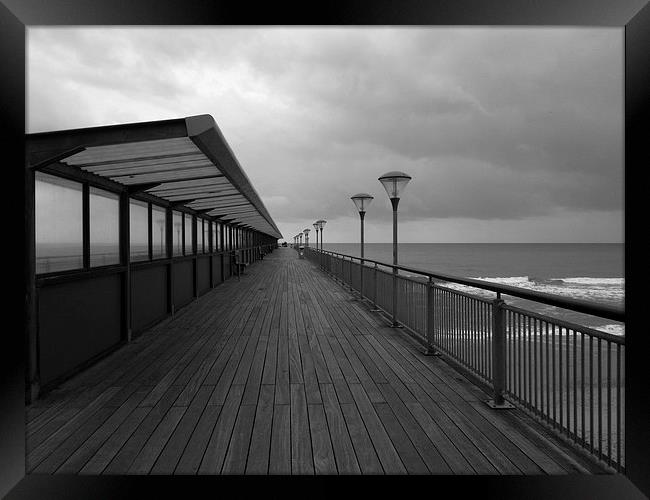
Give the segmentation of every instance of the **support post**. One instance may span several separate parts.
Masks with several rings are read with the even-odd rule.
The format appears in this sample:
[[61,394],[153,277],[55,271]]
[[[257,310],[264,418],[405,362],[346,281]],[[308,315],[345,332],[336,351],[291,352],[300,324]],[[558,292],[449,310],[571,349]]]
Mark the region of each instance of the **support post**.
[[361,227],[361,240],[360,238],[361,243],[360,254],[361,258],[360,263],[360,289],[359,291],[361,300],[363,301],[363,282],[364,260],[364,225],[365,211],[360,211]]
[[166,219],[165,246],[166,250],[165,254],[169,260],[169,263],[167,267],[167,309],[169,314],[174,315],[173,288],[173,270],[174,266],[173,261],[174,251],[173,246],[174,242],[173,240],[174,236],[173,229],[173,211],[170,206],[166,210]]
[[192,227],[191,231],[191,242],[193,269],[193,293],[194,299],[198,298],[198,223],[199,219],[195,216],[191,216],[191,223]]
[[374,264],[373,275],[373,286],[374,290],[373,297],[373,306],[371,310],[373,312],[377,312],[380,310],[377,305],[377,279],[378,267],[377,263]]
[[38,398],[40,390],[40,372],[38,350],[37,312],[37,294],[35,280],[36,275],[35,268],[35,177],[34,170],[25,167],[25,184],[24,188],[25,198],[25,250],[24,261],[26,293],[25,298],[25,322],[27,349],[26,386],[25,401],[30,404]]
[[[397,281],[398,271],[397,267],[393,267],[392,294],[392,322],[391,327],[396,328],[402,328],[402,325],[399,324],[397,320]],[[391,198],[391,201],[393,209],[393,266],[397,266],[398,262],[397,229],[397,213],[399,198]]]
[[498,294],[496,299],[492,300],[492,370],[493,388],[494,394],[493,399],[487,401],[488,406],[494,409],[506,409],[513,408],[513,405],[506,401],[503,396],[503,392],[505,387],[506,357],[505,352],[505,326],[503,306],[505,303]]
[[131,319],[131,277],[130,254],[130,200],[127,192],[120,194],[120,244],[121,260],[125,268],[123,283],[122,310],[122,331],[123,339],[130,343],[132,338]]
[[434,294],[433,281],[431,277],[429,277],[427,285],[427,310],[426,333],[427,345],[424,351],[425,356],[441,356],[441,353],[435,349],[435,313]]

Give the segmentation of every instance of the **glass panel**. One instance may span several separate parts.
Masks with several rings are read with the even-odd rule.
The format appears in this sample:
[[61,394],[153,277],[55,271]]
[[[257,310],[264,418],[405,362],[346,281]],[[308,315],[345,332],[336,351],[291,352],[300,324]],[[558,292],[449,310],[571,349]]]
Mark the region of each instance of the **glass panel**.
[[90,186],[89,194],[90,230],[90,267],[109,265],[120,263],[119,231],[119,195]]
[[130,260],[134,261],[149,260],[148,208],[148,204],[144,202],[134,200],[130,200]]
[[164,208],[152,205],[152,258],[157,259],[167,257],[166,246],[166,211]]
[[204,220],[203,221],[203,239],[204,245],[203,252],[205,253],[209,253],[210,249],[210,234],[209,236],[210,221]]
[[182,213],[173,210],[173,256],[179,256],[183,255],[182,234]]
[[185,222],[184,237],[184,251],[185,255],[189,255],[195,252],[193,251],[192,238],[192,215],[185,214],[184,218]]
[[43,273],[82,268],[83,266],[82,184],[38,172],[35,176],[35,213],[36,273]]
[[213,251],[220,251],[219,238],[220,223],[213,222],[212,225],[213,232],[212,235],[213,247]]

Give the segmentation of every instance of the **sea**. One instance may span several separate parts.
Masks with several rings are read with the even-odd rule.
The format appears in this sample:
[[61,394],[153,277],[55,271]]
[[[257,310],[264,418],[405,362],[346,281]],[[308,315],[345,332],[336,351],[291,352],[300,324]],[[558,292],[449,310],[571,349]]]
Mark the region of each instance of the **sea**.
[[[403,243],[398,245],[398,262],[402,265],[430,272],[477,279],[613,306],[624,306],[624,244],[557,243]],[[540,313],[587,326],[616,335],[625,335],[624,324],[601,318],[586,315],[511,297],[504,296],[506,302],[519,307],[526,306]],[[392,264],[392,243],[366,243],[363,255],[369,259]],[[360,256],[360,243],[323,243],[323,249],[353,256]],[[491,296],[495,293],[465,287],[449,283],[449,287],[469,292],[481,296]]]

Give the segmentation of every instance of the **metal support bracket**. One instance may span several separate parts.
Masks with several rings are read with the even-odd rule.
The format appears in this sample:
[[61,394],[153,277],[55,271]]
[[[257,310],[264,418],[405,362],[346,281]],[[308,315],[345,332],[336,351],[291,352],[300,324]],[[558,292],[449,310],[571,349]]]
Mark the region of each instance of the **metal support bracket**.
[[499,404],[495,403],[494,399],[490,399],[485,402],[490,408],[495,409],[515,409],[515,406],[508,402],[509,401],[503,400],[503,404]]

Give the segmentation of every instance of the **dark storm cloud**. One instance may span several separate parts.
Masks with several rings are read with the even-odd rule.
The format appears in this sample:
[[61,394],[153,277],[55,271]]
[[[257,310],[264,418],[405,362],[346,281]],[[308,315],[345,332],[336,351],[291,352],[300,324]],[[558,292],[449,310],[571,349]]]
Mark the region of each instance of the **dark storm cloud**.
[[557,214],[562,211],[614,211],[622,209],[623,67],[621,29],[551,28],[312,29],[298,28],[238,29],[144,29],[95,29],[91,30],[29,29],[30,131],[167,118],[203,113],[212,113],[275,220],[289,223],[325,213],[330,218],[355,215],[349,195],[361,190],[375,194],[376,220],[389,222],[388,202],[376,178],[387,170],[403,170],[414,176],[401,205],[404,216],[413,219],[516,219]]

